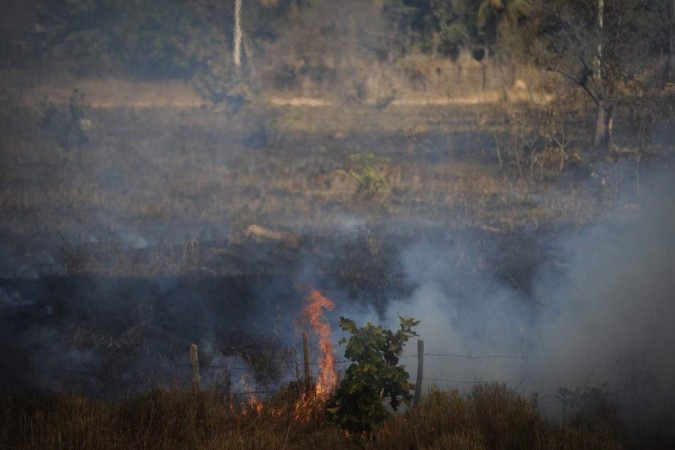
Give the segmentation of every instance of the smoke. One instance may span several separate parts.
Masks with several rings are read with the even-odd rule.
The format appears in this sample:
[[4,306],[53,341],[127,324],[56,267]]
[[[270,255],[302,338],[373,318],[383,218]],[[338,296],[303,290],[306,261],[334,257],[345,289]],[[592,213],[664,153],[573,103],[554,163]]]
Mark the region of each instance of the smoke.
[[[415,244],[401,254],[407,274],[416,282],[417,287],[411,298],[393,303],[388,313],[390,325],[396,326],[398,315],[413,317],[421,321],[418,332],[425,341],[425,352],[434,355],[449,355],[429,357],[425,361],[425,376],[431,378],[442,388],[481,381],[521,379],[521,358],[526,350],[527,339],[533,329],[532,318],[535,307],[517,292],[492,275],[475,269],[470,263],[476,257],[466,254],[474,251],[463,245],[460,249],[456,244],[446,248],[424,244]],[[489,358],[465,358],[461,356],[489,356]]]
[[[627,419],[644,427],[669,413],[675,397],[675,363],[669,353],[674,343],[675,289],[675,206],[670,198],[675,187],[671,172],[643,176],[639,193],[625,193],[615,209],[585,229],[551,237],[548,233],[492,236],[488,239],[479,232],[432,232],[417,238],[389,239],[374,248],[364,236],[372,224],[350,216],[344,216],[339,246],[334,235],[288,264],[283,276],[258,278],[125,280],[45,280],[5,283],[0,293],[1,388],[15,390],[51,387],[100,392],[99,380],[110,381],[111,391],[127,385],[135,391],[177,379],[189,385],[188,344],[197,342],[204,366],[239,367],[251,366],[251,373],[266,371],[265,356],[284,352],[285,346],[300,349],[294,323],[302,308],[302,299],[312,284],[321,289],[336,303],[336,311],[329,315],[337,341],[336,318],[342,315],[363,323],[369,320],[396,329],[399,314],[421,320],[417,330],[425,342],[425,387],[468,389],[479,382],[502,382],[523,393],[538,393],[540,408],[556,417],[563,413],[559,389],[595,388]],[[351,297],[350,289],[370,292],[381,287],[357,276],[366,269],[385,277],[400,269],[407,288],[391,290],[384,304]],[[520,267],[539,267],[527,283],[512,283],[498,265],[505,260]],[[236,369],[231,381],[223,370],[203,371],[204,383],[235,383],[246,370]],[[413,341],[403,362],[414,378],[416,349]],[[539,253],[521,250],[523,235]],[[282,382],[292,377],[292,368],[279,371]],[[291,367],[298,356],[289,353],[282,358]],[[132,247],[139,237],[131,234],[125,237]],[[341,361],[343,348],[336,345],[337,359]],[[387,224],[386,232],[397,229],[396,224]],[[381,286],[396,286],[394,278]],[[392,240],[403,249],[389,248]],[[112,344],[120,347],[119,351],[108,350]]]
[[[596,389],[629,420],[646,422],[645,418],[668,412],[675,395],[675,363],[671,350],[675,344],[675,255],[675,205],[672,200],[675,185],[672,172],[644,176],[639,193],[626,194],[618,202],[619,206],[593,225],[581,231],[558,236],[552,244],[553,252],[534,276],[531,294],[516,289],[489,271],[482,270],[474,263],[484,257],[466,236],[440,243],[414,243],[401,253],[406,275],[417,286],[409,298],[391,303],[387,311],[385,324],[396,328],[399,314],[421,320],[418,331],[425,342],[425,383],[443,388],[469,387],[480,381],[500,381],[524,393],[538,392],[541,409],[553,415],[563,413],[559,389]],[[408,371],[414,376],[415,359],[407,359]],[[414,345],[408,345],[409,354],[415,353]]]
[[547,272],[542,274],[538,286],[540,294],[548,299],[537,324],[538,337],[535,355],[539,372],[553,379],[561,386],[608,386],[624,407],[629,401],[635,418],[647,408],[653,411],[672,403],[675,392],[675,365],[669,350],[675,343],[675,333],[672,323],[675,313],[674,293],[675,289],[675,209],[671,197],[675,185],[671,172],[653,176],[640,193],[640,203],[630,203],[612,213],[602,221],[575,237],[569,237],[561,245],[561,252],[570,265],[563,283]]

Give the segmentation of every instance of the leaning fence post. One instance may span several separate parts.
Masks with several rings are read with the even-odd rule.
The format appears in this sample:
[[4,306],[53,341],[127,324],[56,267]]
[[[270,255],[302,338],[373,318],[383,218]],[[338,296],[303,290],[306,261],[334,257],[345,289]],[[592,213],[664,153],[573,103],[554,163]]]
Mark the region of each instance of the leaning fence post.
[[198,357],[198,346],[195,344],[191,344],[190,349],[190,358],[192,369],[192,384],[193,388],[196,392],[200,392],[200,377]]
[[307,335],[304,331],[302,335],[303,343],[303,351],[304,373],[304,385],[306,393],[310,393],[312,389],[311,384],[311,380],[309,364],[309,360],[308,339]]
[[417,370],[417,374],[413,404],[414,407],[418,406],[421,399],[422,392],[423,372],[424,341],[420,339],[417,341],[418,359]]

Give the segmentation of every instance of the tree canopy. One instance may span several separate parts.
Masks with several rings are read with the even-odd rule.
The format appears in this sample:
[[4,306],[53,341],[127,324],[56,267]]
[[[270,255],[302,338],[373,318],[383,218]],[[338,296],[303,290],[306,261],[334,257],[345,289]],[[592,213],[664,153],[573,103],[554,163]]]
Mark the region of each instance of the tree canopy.
[[[671,82],[675,55],[675,0],[391,0],[242,0],[243,66],[249,75],[269,74],[280,87],[304,76],[323,84],[335,86],[357,99],[363,83],[353,81],[365,76],[372,61],[390,63],[410,55],[425,55],[456,61],[462,52],[480,61],[533,64],[560,75],[585,92],[597,108],[594,144],[601,147],[609,144],[614,108],[624,93]],[[240,73],[239,66],[234,71],[232,58],[235,0],[136,0],[128,3],[110,0],[12,0],[0,5],[0,64],[4,68],[29,69],[40,64],[81,75],[120,74],[145,79],[170,79],[197,80],[197,85],[209,85],[212,79],[232,78]]]
[[[508,40],[508,46],[516,45],[515,37],[526,37],[530,46],[547,51],[537,53],[537,60],[570,57],[587,66],[599,38],[604,42],[608,62],[605,70],[613,69],[618,59],[639,62],[641,54],[672,54],[673,0],[564,1],[560,0],[345,0],[337,3],[324,0],[243,0],[243,20],[250,52],[262,54],[279,39],[298,44],[294,36],[305,36],[314,26],[313,45],[344,44],[344,38],[351,33],[355,49],[380,58],[400,57],[413,52],[431,53],[454,59],[460,50],[483,46],[488,54],[508,51],[499,44]],[[0,11],[5,19],[0,22],[1,52],[4,66],[20,66],[48,57],[69,61],[76,72],[96,71],[96,64],[123,65],[135,74],[151,78],[187,78],[202,65],[228,51],[232,38],[234,0],[178,0],[118,2],[111,0],[25,0],[4,2]],[[604,3],[604,24],[602,37],[597,32],[598,3]]]

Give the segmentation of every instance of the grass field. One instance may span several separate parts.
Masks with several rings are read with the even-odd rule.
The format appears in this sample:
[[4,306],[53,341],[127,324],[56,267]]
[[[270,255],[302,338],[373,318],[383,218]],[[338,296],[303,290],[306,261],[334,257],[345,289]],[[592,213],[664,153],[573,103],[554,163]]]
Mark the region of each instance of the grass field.
[[[8,114],[4,126],[0,195],[1,229],[4,236],[62,243],[70,249],[93,244],[114,246],[120,235],[138,234],[161,248],[189,241],[224,240],[236,242],[251,224],[302,234],[330,233],[343,216],[356,215],[380,222],[432,221],[454,229],[482,228],[499,233],[530,227],[580,228],[589,223],[615,198],[621,186],[629,185],[637,170],[632,151],[599,156],[584,153],[587,133],[580,117],[573,113],[565,125],[573,137],[561,151],[537,140],[538,118],[547,113],[545,106],[451,105],[391,105],[383,109],[370,104],[318,106],[276,106],[256,102],[237,114],[185,107],[97,108],[86,97],[75,106],[83,118],[71,118],[66,107],[52,106],[54,119],[48,124],[43,123],[49,103],[27,108],[18,103]],[[359,181],[344,172],[357,173],[369,169],[383,182],[376,192],[359,192]],[[371,153],[387,160],[379,167],[350,167],[350,156]],[[86,121],[86,130],[80,127],[79,119]],[[121,266],[110,271],[125,271]]]
[[[235,333],[228,326],[269,325],[249,318],[250,310],[265,308],[286,319],[308,280],[343,294],[347,302],[369,306],[381,315],[390,301],[408,296],[414,287],[402,272],[401,249],[416,242],[452,247],[450,266],[499,280],[536,308],[541,305],[531,287],[540,267],[565,268],[554,249],[557,236],[578,233],[612,209],[639,216],[641,174],[664,164],[675,148],[669,134],[672,118],[659,117],[650,143],[629,126],[632,119],[626,111],[618,111],[616,144],[604,153],[590,150],[588,105],[550,102],[504,102],[499,93],[486,93],[480,101],[468,101],[457,95],[448,101],[424,104],[425,98],[299,101],[261,96],[239,106],[200,107],[185,86],[165,86],[168,92],[145,95],[142,83],[133,89],[111,82],[95,99],[96,83],[82,83],[83,96],[64,86],[7,98],[0,123],[0,307],[2,324],[22,339],[4,341],[0,367],[18,372],[0,379],[5,383],[41,379],[29,355],[46,340],[49,353],[90,352],[103,360],[95,377],[63,384],[73,392],[39,394],[2,394],[0,401],[0,448],[343,448],[422,449],[619,448],[644,445],[624,430],[611,409],[557,423],[539,414],[537,401],[497,384],[479,384],[466,392],[430,390],[418,408],[396,416],[367,436],[348,436],[326,421],[319,402],[301,402],[288,384],[256,409],[224,392],[191,393],[180,388],[158,389],[110,400],[78,394],[97,383],[110,384],[91,390],[107,394],[137,382],[124,371],[143,358],[173,361],[189,339],[198,340],[206,333],[224,348],[258,335]],[[135,376],[157,375],[157,386],[167,386],[172,380],[149,365]],[[25,323],[48,323],[49,332],[34,340]],[[650,434],[649,448],[667,448],[667,440]],[[261,348],[258,342],[238,357],[253,357]],[[204,316],[218,324],[200,329]],[[464,250],[466,240],[478,249]]]
[[97,449],[135,448],[142,449],[241,449],[245,448],[332,449],[536,449],[543,448],[570,449],[623,449],[612,423],[602,421],[553,425],[538,413],[532,400],[526,399],[498,384],[478,385],[468,394],[431,390],[417,408],[392,418],[368,436],[348,435],[326,422],[320,404],[310,400],[303,400],[287,391],[255,408],[244,403],[236,404],[214,393],[195,394],[190,392],[158,390],[117,402],[91,400],[69,394],[61,394],[42,397],[4,396],[0,409],[3,425],[0,435],[0,443],[4,448],[23,449],[57,449],[64,448]]

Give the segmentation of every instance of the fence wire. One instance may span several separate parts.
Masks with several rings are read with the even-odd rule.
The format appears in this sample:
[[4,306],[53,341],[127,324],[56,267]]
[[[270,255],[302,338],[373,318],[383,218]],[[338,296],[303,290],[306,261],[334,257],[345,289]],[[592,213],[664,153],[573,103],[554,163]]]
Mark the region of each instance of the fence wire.
[[[454,384],[476,384],[492,382],[520,385],[527,384],[552,384],[555,382],[548,380],[469,380],[423,377],[422,380],[428,382]],[[424,353],[420,356],[426,357],[439,358],[456,358],[468,360],[497,359],[509,359],[518,360],[531,359],[521,355],[491,354],[484,355],[449,353],[445,354],[439,353]],[[203,370],[255,371],[256,367],[243,365],[211,364],[206,364],[198,366]],[[246,391],[228,392],[228,395],[237,396],[246,396],[269,395],[280,392],[277,390],[259,390],[255,389]],[[33,370],[37,373],[65,373],[86,375],[97,373],[93,370],[51,369],[45,370]],[[294,363],[277,366],[270,366],[268,367],[275,370],[294,369],[298,370],[303,367],[304,363]],[[192,364],[175,364],[165,366],[168,367],[190,369],[194,368]],[[354,361],[348,360],[333,361],[335,365],[351,364]],[[399,359],[410,358],[418,358],[420,354],[401,355]],[[313,366],[319,366],[319,362],[312,361],[308,363]],[[410,381],[416,381],[417,377],[410,377]]]
[[[458,354],[423,353],[422,357],[438,357],[457,358],[473,360],[486,359],[515,359],[519,360],[530,359],[520,355],[505,355],[501,354],[487,355]],[[233,366],[225,365],[212,364],[203,366],[208,369],[214,368],[216,369],[239,370],[249,371],[253,368],[249,366]],[[290,365],[275,366],[276,369],[284,369],[300,367],[305,363],[299,363]],[[338,365],[351,363],[354,361],[348,360],[333,361],[335,365]],[[398,356],[399,359],[410,358],[419,358],[418,354]],[[316,362],[309,362],[310,365],[316,366],[321,363]],[[192,365],[188,364],[186,365],[179,365],[176,367],[192,367]]]

